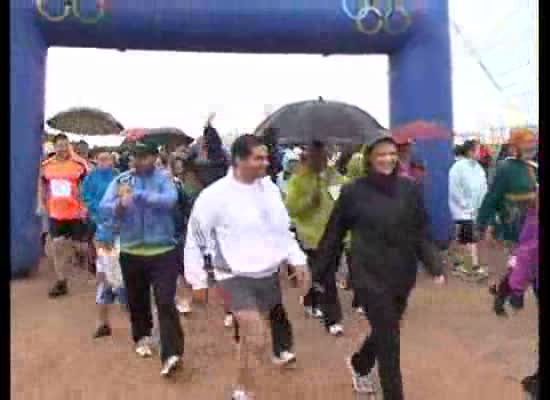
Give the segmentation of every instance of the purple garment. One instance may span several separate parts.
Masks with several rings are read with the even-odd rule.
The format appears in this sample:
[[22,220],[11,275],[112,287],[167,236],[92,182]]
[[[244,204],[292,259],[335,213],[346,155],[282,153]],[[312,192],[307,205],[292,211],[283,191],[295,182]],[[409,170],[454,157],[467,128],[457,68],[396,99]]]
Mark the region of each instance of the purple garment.
[[519,242],[512,254],[516,259],[516,263],[509,277],[509,285],[513,292],[517,294],[523,293],[531,283],[538,290],[539,247],[539,227],[538,212],[534,209],[530,209],[526,218],[520,237]]

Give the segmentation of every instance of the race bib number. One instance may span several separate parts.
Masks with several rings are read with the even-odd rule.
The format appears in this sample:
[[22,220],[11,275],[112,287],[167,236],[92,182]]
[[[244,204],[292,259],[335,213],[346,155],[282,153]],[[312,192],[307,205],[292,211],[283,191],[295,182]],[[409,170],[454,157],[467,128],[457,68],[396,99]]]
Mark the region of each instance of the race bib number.
[[71,185],[69,181],[60,179],[53,179],[50,184],[50,188],[51,196],[54,197],[70,197],[71,195]]
[[328,188],[329,193],[332,199],[335,201],[337,200],[340,194],[342,185],[333,185]]

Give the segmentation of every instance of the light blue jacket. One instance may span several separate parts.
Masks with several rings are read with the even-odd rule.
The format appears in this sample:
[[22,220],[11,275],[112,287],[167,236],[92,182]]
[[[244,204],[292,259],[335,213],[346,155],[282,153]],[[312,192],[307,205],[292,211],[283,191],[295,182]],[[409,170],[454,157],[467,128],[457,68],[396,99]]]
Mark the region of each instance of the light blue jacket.
[[451,213],[455,221],[464,220],[475,220],[479,209],[487,192],[487,177],[482,167],[476,160],[464,158],[459,158],[453,165],[449,173],[449,204]]
[[118,171],[112,168],[104,170],[95,168],[84,180],[82,186],[82,196],[87,208],[90,219],[97,224],[98,220],[98,207],[107,189],[114,178],[118,175]]
[[[97,240],[108,242],[113,242],[114,233],[112,228],[116,226],[120,235],[121,249],[139,246],[168,246],[175,245],[175,227],[174,210],[177,200],[177,191],[170,177],[164,172],[155,168],[149,175],[137,175],[132,169],[118,176],[110,185],[100,204],[99,210],[100,216],[100,226],[96,235]],[[116,209],[119,202],[118,190],[121,183],[126,183],[130,185],[133,195],[131,204],[117,216]]]

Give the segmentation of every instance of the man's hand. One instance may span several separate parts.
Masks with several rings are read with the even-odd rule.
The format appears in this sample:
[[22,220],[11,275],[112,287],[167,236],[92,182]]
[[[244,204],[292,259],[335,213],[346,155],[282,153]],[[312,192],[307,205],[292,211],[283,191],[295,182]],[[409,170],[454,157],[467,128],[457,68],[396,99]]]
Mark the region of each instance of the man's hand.
[[215,118],[216,117],[216,113],[215,112],[211,112],[208,116],[205,126],[207,127],[211,125],[211,124]]
[[307,265],[303,265],[301,266],[292,266],[294,273],[288,277],[291,279],[295,279],[298,287],[305,293],[311,288],[311,274]]

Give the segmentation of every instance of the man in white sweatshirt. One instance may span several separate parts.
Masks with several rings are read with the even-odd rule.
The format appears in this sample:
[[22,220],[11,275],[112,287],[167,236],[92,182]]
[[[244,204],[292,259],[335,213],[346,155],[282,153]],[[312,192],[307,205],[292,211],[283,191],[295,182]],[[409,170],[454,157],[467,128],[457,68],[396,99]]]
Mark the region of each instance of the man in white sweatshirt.
[[294,362],[296,358],[292,351],[292,331],[286,312],[282,305],[282,297],[278,273],[279,267],[285,263],[294,267],[298,278],[305,288],[309,277],[305,256],[290,230],[290,220],[278,188],[266,175],[268,163],[268,151],[259,139],[252,135],[243,135],[234,141],[231,151],[233,166],[225,177],[203,190],[195,202],[190,218],[185,247],[185,277],[195,290],[207,288],[215,283],[221,288],[235,318],[239,348],[239,371],[237,384],[232,400],[250,400],[255,379],[250,374],[261,371],[261,359],[265,349],[267,329],[271,331],[273,346],[273,362],[281,366]]
[[455,271],[462,276],[477,279],[487,279],[487,270],[480,266],[474,224],[479,209],[487,192],[487,177],[482,167],[478,162],[480,146],[478,142],[471,140],[463,144],[459,158],[452,166],[449,175],[449,202],[450,210],[457,228],[457,240],[459,256],[464,260],[460,262],[456,261]]

